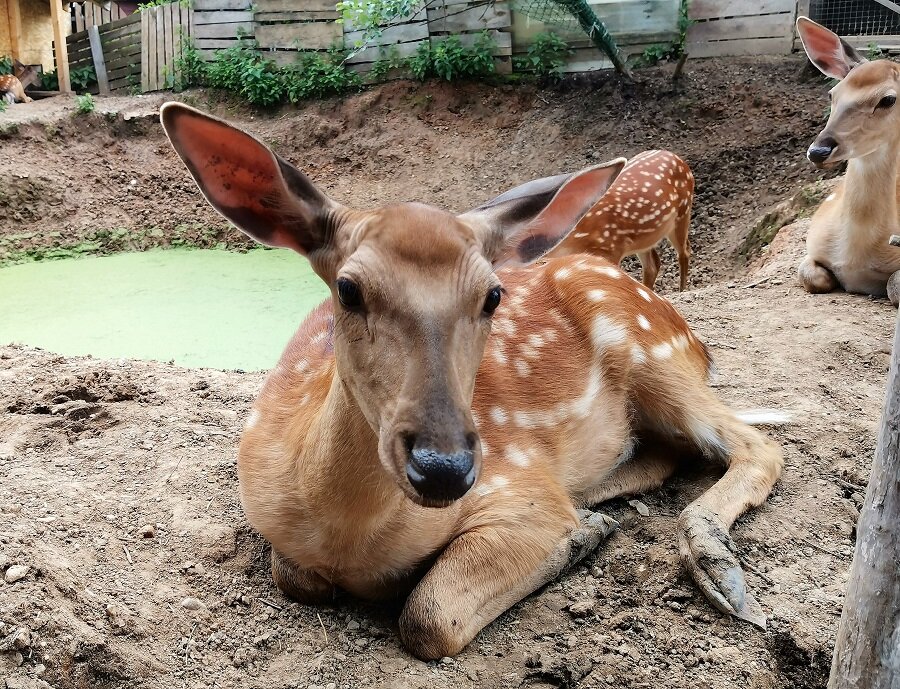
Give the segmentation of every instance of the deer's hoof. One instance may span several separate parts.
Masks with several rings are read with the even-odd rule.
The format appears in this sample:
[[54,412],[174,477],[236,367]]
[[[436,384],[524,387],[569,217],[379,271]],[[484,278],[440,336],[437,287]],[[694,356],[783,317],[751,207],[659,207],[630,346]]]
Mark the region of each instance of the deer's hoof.
[[756,599],[747,589],[744,573],[734,551],[734,544],[720,519],[710,511],[687,508],[680,516],[678,522],[678,536],[681,558],[694,580],[712,604],[721,611],[749,622],[765,630],[766,617]]

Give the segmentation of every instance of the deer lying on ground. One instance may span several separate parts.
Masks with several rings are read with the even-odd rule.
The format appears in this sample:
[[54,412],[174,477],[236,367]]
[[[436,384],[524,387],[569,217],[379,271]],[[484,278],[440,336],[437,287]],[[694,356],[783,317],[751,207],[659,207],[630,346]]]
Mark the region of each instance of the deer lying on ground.
[[569,256],[580,252],[601,256],[618,265],[625,256],[636,254],[641,262],[643,284],[653,290],[660,266],[660,258],[656,247],[663,238],[668,238],[678,254],[680,273],[680,291],[686,289],[690,258],[689,233],[694,186],[694,177],[689,167],[680,157],[668,151],[652,150],[641,153],[629,160],[608,191],[558,247],[549,253],[550,257]]
[[[848,162],[846,175],[836,189],[821,205],[811,219],[807,240],[807,255],[799,266],[799,276],[806,290],[812,293],[830,292],[840,287],[849,292],[881,296],[886,294],[889,278],[900,269],[900,249],[888,245],[889,236],[899,232],[898,201],[900,186],[897,177],[900,148],[900,109],[895,107],[900,86],[900,65],[888,60],[869,61],[831,31],[804,16],[797,19],[797,27],[807,54],[814,65],[824,74],[840,81],[831,91],[831,111],[826,126],[808,149],[807,156],[818,168],[832,167],[844,161]],[[891,301],[897,306],[895,294]]]
[[248,134],[183,104],[167,103],[160,112],[165,132],[211,206],[257,241],[302,253],[333,294],[302,323],[253,406],[239,447],[238,470],[242,505],[251,524],[271,543],[273,580],[284,593],[303,603],[329,602],[338,588],[369,600],[408,594],[399,624],[403,642],[421,659],[456,655],[493,619],[592,551],[611,530],[611,519],[575,508],[657,488],[687,458],[700,453],[728,467],[724,477],[683,511],[676,526],[682,561],[717,608],[762,624],[762,611],[747,588],[728,533],[737,516],[765,500],[782,469],[781,449],[726,408],[708,385],[709,353],[673,307],[602,258],[583,255],[553,259],[538,267],[528,266],[557,245],[621,172],[624,160],[524,184],[458,217],[425,204],[403,203],[364,211],[351,209],[327,197],[305,175]]
[[28,103],[33,101],[25,92],[25,87],[33,83],[37,76],[37,69],[33,66],[27,67],[17,60],[14,60],[14,73],[0,76],[0,98],[10,105],[16,102]]

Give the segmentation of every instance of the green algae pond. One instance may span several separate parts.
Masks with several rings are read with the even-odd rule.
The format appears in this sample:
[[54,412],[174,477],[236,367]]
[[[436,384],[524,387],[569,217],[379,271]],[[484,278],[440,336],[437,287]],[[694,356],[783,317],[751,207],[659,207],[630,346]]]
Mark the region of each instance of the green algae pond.
[[0,344],[17,343],[34,346],[65,355],[92,355],[99,358],[127,358],[172,361],[179,366],[253,370],[271,369],[302,319],[328,295],[328,289],[301,256],[286,250],[254,250],[244,254],[218,250],[173,249],[12,265],[0,268]]

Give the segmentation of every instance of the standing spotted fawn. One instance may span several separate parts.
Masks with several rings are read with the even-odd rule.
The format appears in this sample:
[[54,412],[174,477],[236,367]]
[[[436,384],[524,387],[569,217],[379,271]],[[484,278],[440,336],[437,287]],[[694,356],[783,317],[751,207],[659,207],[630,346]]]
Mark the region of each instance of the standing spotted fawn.
[[668,238],[678,254],[680,274],[680,291],[686,290],[690,258],[689,233],[694,187],[694,177],[688,165],[674,153],[662,150],[650,150],[631,158],[608,191],[549,256],[554,257],[585,253],[601,256],[618,265],[625,256],[636,254],[641,262],[643,283],[653,290],[660,266],[660,258],[656,247],[663,238]]
[[783,469],[780,447],[740,420],[709,388],[710,355],[673,307],[602,258],[583,255],[553,259],[538,267],[530,265],[558,244],[620,174],[624,160],[522,185],[469,212],[457,216],[425,204],[403,203],[364,211],[351,209],[327,197],[304,174],[248,134],[181,103],[167,103],[160,118],[172,144],[212,207],[260,242],[300,252],[333,294],[302,323],[254,403],[239,447],[238,471],[242,504],[250,523],[271,543],[273,580],[286,595],[308,604],[331,601],[338,588],[367,599],[407,596],[399,625],[404,644],[420,659],[456,655],[493,619],[591,552],[613,530],[610,518],[577,508],[656,488],[679,467],[703,455],[728,467],[722,479],[683,510],[676,526],[679,549],[687,569],[717,608],[761,624],[765,616],[748,590],[728,532],[737,517],[766,498]]
[[831,31],[804,16],[797,19],[798,31],[810,60],[824,74],[840,81],[830,91],[831,111],[825,127],[808,149],[807,156],[818,168],[831,168],[847,160],[847,174],[811,218],[807,239],[807,254],[797,270],[804,288],[811,293],[829,292],[839,288],[849,292],[883,296],[889,292],[895,307],[900,293],[900,248],[888,245],[890,235],[900,233],[900,181],[898,177],[900,162],[900,109],[896,105],[900,82],[900,65],[886,59],[869,61]]

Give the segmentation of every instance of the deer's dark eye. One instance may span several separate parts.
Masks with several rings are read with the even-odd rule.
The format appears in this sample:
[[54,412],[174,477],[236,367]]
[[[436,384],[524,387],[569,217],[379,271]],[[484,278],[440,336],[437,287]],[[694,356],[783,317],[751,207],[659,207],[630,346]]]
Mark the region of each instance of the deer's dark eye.
[[896,95],[886,95],[877,103],[876,109],[888,109],[894,106],[897,99]]
[[483,314],[489,316],[493,314],[500,304],[502,296],[502,287],[494,287],[488,292],[483,305]]
[[358,311],[362,309],[363,305],[363,301],[361,292],[357,284],[346,278],[339,278],[336,283],[339,302],[344,309],[351,311]]

